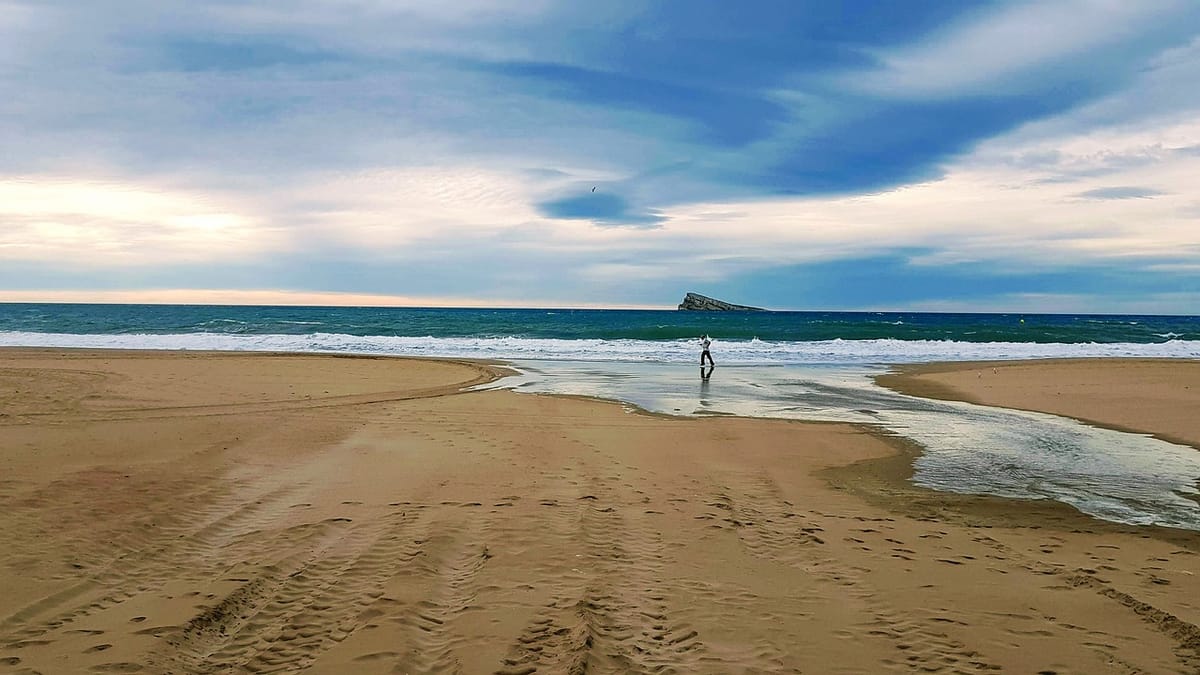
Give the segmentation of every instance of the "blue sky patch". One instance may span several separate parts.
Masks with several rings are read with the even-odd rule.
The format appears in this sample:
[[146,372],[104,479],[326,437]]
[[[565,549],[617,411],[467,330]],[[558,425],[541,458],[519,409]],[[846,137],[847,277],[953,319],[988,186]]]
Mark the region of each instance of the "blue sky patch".
[[603,192],[590,192],[582,194],[541,203],[539,207],[544,215],[554,218],[592,220],[603,225],[633,226],[640,227],[657,227],[665,218],[652,212],[633,210],[626,200],[617,195]]
[[264,39],[233,40],[223,39],[182,38],[164,42],[163,51],[170,65],[183,71],[237,71],[278,66],[303,67],[337,60],[336,55],[313,48],[298,47],[287,42]]

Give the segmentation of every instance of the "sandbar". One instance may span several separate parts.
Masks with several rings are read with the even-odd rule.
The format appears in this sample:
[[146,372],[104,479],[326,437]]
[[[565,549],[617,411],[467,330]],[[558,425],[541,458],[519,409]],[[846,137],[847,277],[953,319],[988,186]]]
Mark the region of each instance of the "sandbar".
[[923,397],[967,401],[985,405],[1044,412],[1073,418],[1105,427],[1150,434],[1169,441],[1200,448],[1200,360],[1113,358],[1109,359],[1061,359],[1030,361],[945,363],[900,366],[892,373],[875,378],[878,383],[901,392]]

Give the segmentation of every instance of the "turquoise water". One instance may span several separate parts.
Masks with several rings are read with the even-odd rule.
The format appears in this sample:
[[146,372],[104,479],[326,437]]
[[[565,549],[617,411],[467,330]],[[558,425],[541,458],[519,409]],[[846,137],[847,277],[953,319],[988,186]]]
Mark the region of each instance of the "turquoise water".
[[1178,316],[833,312],[782,312],[718,313],[630,310],[264,307],[241,306],[0,304],[0,332],[29,332],[75,334],[165,334],[300,335],[320,333],[353,336],[430,337],[511,337],[533,339],[674,340],[706,333],[727,340],[804,341],[885,339],[1033,343],[1161,343],[1169,340],[1200,341],[1200,317]]
[[702,332],[714,336],[713,356],[725,364],[886,363],[937,360],[1110,356],[1200,357],[1200,317],[1152,316],[793,312],[711,313],[669,311],[199,306],[0,304],[0,345],[16,345],[335,352],[460,357],[691,363],[698,358],[696,339]]

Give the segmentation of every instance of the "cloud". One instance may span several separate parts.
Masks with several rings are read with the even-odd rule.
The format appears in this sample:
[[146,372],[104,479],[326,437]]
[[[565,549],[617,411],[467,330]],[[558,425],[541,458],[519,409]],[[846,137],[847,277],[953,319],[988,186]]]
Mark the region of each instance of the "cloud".
[[592,192],[545,202],[539,205],[543,214],[552,218],[590,220],[603,225],[654,227],[660,224],[665,218],[658,214],[650,212],[638,212],[632,209],[627,201],[618,195]]
[[266,191],[264,208],[273,211],[272,219],[286,219],[312,243],[348,247],[383,255],[425,242],[456,241],[466,238],[479,238],[520,226],[539,217],[530,205],[526,184],[516,175],[469,166],[431,166],[368,170],[351,173],[313,175],[298,184],[282,186]]
[[[480,300],[476,298],[447,296],[413,296],[348,293],[247,289],[139,289],[135,290],[52,290],[20,291],[0,290],[0,302],[23,303],[93,303],[116,304],[184,304],[364,307],[521,307],[531,302],[529,298]],[[557,305],[552,301],[535,301],[538,307],[563,307],[584,308],[590,306],[608,309],[653,309],[658,307],[643,305]]]
[[[1059,0],[1055,2],[1018,2],[1005,4],[992,11],[981,12],[949,26],[922,41],[881,53],[881,68],[854,75],[854,84],[873,91],[904,96],[941,97],[1010,89],[1032,73],[1065,72],[1069,79],[1113,78],[1112,70],[1098,68],[1095,58],[1081,64],[1073,60],[1114,45],[1142,53],[1158,51],[1167,36],[1186,36],[1187,19],[1195,19],[1195,8],[1183,0],[1150,0],[1138,3],[1113,2],[1106,0]],[[1119,70],[1128,72],[1133,64],[1126,64]],[[1022,88],[1036,86],[1026,80]]]
[[1097,188],[1078,193],[1078,197],[1086,199],[1100,199],[1104,200],[1119,199],[1145,199],[1160,196],[1165,194],[1155,189],[1130,186],[1111,187]]
[[1032,117],[1068,108],[1074,100],[1034,97],[976,97],[946,101],[875,104],[863,104],[859,110],[851,106],[843,119],[789,148],[785,157],[754,179],[770,186],[776,194],[850,193],[883,189],[899,184],[918,182],[938,177],[956,156],[966,153],[978,141],[1016,128]]
[[240,211],[235,199],[223,204],[212,196],[175,189],[114,182],[79,181],[41,177],[0,179],[0,259],[105,266],[135,264],[160,265],[171,262],[246,259],[281,245],[278,232]]
[[947,0],[905,6],[871,2],[522,4],[298,1],[285,7],[255,1],[201,3],[135,1],[119,15],[93,3],[0,2],[0,109],[0,288],[212,289],[221,287],[447,298],[668,304],[689,284],[752,283],[763,270],[791,270],[800,285],[804,266],[890,259],[915,275],[972,263],[999,273],[1071,273],[1136,286],[1100,268],[1149,266],[1182,280],[1199,253],[1192,177],[1200,168],[1198,9],[1182,1],[970,4]]
[[[830,85],[827,73],[868,66],[878,50],[895,49],[967,14],[960,2],[926,3],[899,13],[867,3],[854,7],[850,21],[822,3],[729,8],[719,3],[582,9],[561,3],[538,3],[511,10],[443,8],[368,2],[336,10],[327,2],[311,0],[281,9],[260,3],[148,4],[128,22],[82,5],[63,4],[56,12],[39,10],[47,43],[78,44],[80,52],[56,53],[33,45],[21,65],[44,70],[48,86],[35,88],[27,109],[59,111],[11,138],[10,170],[62,170],[39,164],[47,157],[94,160],[97,154],[150,170],[220,166],[225,173],[289,175],[298,166],[358,169],[371,165],[518,162],[552,170],[616,173],[620,179],[653,174],[658,165],[681,167],[672,175],[654,175],[625,196],[655,208],[709,196],[842,193],[879,189],[939,175],[942,165],[986,137],[1076,104],[1088,91],[969,97],[961,100],[897,102]],[[85,139],[74,121],[83,116],[103,131]]]
[[686,86],[659,80],[650,80],[630,74],[608,72],[551,63],[511,62],[486,66],[491,70],[505,76],[544,84],[552,88],[552,94],[590,105],[627,107],[656,115],[667,115],[692,123],[697,129],[700,140],[722,145],[741,145],[769,135],[774,127],[787,120],[788,112],[785,107],[761,94],[696,86]]

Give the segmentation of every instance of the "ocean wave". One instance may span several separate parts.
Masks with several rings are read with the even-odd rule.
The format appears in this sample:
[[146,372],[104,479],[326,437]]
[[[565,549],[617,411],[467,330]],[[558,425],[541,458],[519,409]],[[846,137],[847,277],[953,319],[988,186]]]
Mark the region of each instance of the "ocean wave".
[[[443,357],[464,358],[689,363],[699,360],[699,346],[695,340],[551,339],[508,337],[436,337],[360,336],[333,333],[283,334],[183,333],[175,334],[83,334],[0,331],[0,346],[182,350],[261,351]],[[1200,358],[1200,341],[1172,340],[1160,343],[1058,343],[977,342],[888,339],[797,341],[723,340],[714,342],[712,352],[719,364],[737,365],[827,363],[904,363],[908,362],[1096,357]]]

